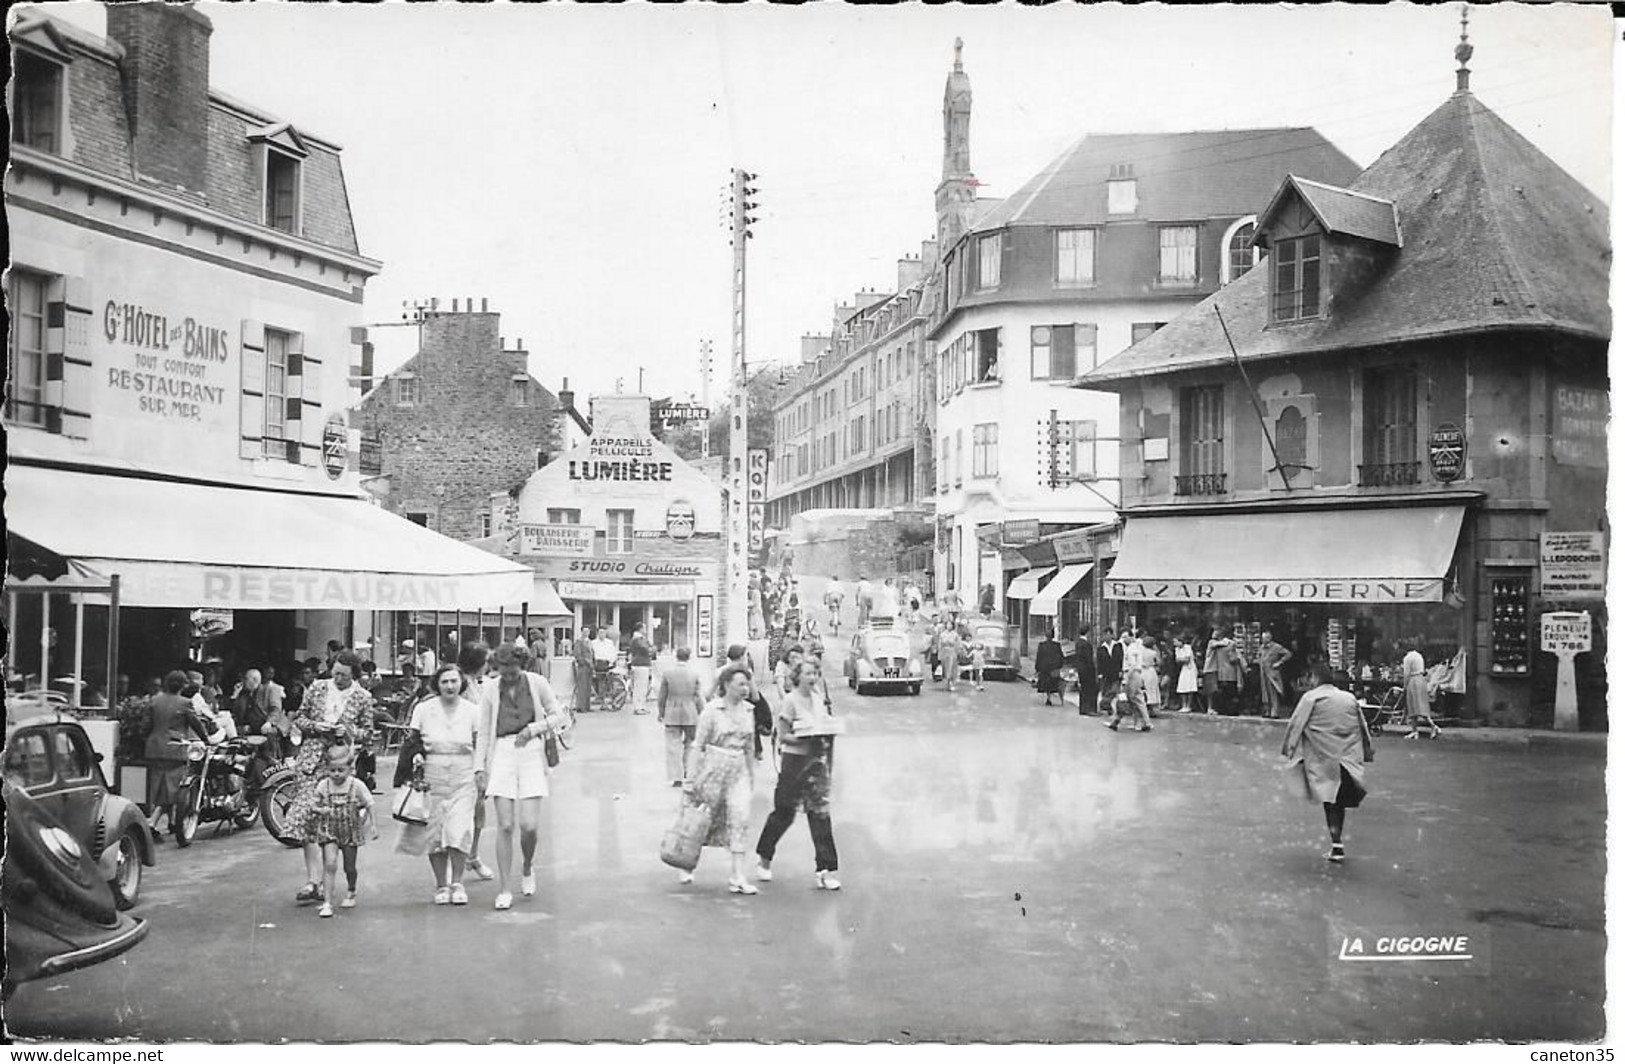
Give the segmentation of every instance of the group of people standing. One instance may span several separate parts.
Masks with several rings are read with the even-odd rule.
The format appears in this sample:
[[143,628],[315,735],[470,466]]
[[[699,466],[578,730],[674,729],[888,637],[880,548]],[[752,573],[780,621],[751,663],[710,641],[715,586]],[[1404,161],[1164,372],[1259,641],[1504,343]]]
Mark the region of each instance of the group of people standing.
[[[1176,712],[1231,716],[1241,714],[1241,695],[1247,664],[1232,638],[1221,628],[1213,628],[1205,639],[1188,632],[1160,640],[1149,632],[1123,629],[1118,637],[1093,645],[1086,625],[1080,633],[1072,660],[1078,675],[1080,715],[1100,712],[1109,715],[1120,704],[1141,722],[1141,730],[1150,730],[1150,720],[1164,706],[1177,706]],[[1259,701],[1254,714],[1271,719],[1285,716],[1287,685],[1283,667],[1294,655],[1264,630],[1255,660],[1259,677]]]

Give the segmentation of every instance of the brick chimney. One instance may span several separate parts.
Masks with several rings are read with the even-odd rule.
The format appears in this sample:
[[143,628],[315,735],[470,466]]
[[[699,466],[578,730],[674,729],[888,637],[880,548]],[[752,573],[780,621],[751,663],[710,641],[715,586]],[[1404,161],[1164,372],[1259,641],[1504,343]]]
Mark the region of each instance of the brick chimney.
[[897,262],[897,293],[905,292],[919,282],[923,273],[923,268],[921,260],[911,257],[905,257]]
[[124,48],[121,74],[124,102],[132,135],[134,166],[137,176],[199,192],[204,189],[207,169],[211,21],[188,4],[143,2],[106,5],[107,36]]
[[831,337],[827,335],[816,335],[804,334],[801,338],[801,361],[803,365],[815,363],[820,356],[828,349]]

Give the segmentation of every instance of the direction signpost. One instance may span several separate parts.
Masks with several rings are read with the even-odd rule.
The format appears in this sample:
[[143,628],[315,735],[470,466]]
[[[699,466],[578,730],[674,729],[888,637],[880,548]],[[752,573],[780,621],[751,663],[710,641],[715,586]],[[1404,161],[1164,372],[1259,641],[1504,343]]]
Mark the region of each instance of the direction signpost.
[[1579,726],[1575,669],[1575,656],[1592,650],[1592,624],[1590,612],[1555,612],[1543,614],[1541,626],[1541,651],[1557,654],[1558,662],[1554,716],[1554,731],[1577,731]]

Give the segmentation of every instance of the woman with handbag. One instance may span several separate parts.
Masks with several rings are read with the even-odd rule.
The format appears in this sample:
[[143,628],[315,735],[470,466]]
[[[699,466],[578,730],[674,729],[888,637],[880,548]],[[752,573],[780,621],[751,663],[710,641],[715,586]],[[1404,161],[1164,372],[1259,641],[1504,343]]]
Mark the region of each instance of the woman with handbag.
[[516,813],[522,863],[520,885],[523,897],[536,894],[535,860],[542,799],[548,797],[548,766],[557,763],[558,734],[569,727],[569,718],[545,677],[527,670],[530,658],[526,648],[504,642],[490,655],[499,676],[479,689],[479,763],[486,793],[492,798],[497,819],[496,858],[499,890],[493,906],[498,910],[510,910],[514,899],[509,887]]
[[413,755],[414,773],[420,770],[429,800],[424,824],[406,823],[396,847],[398,852],[414,855],[427,854],[436,882],[433,904],[467,905],[468,898],[462,882],[466,855],[472,845],[475,795],[486,787],[485,773],[476,766],[480,708],[462,697],[463,675],[455,664],[442,664],[432,675],[437,696],[418,703],[414,708],[408,726],[421,744],[422,752]]
[[[756,887],[747,881],[745,860],[749,833],[748,821],[754,781],[754,759],[751,752],[756,729],[751,698],[752,683],[750,670],[740,663],[724,667],[718,681],[723,696],[712,701],[700,715],[683,792],[686,800],[709,811],[709,827],[701,845],[728,848],[732,860],[728,887],[730,892],[747,895],[759,893]],[[679,874],[679,883],[692,883],[695,874],[690,869]]]
[[316,788],[326,776],[324,769],[329,749],[337,744],[353,748],[369,737],[373,727],[373,703],[370,694],[355,681],[360,671],[360,657],[347,649],[336,656],[328,679],[313,680],[305,690],[303,699],[291,722],[292,741],[299,745],[295,763],[297,781],[283,828],[289,837],[302,840],[308,881],[295,897],[300,904],[326,900],[321,884],[323,876],[322,849],[310,815],[317,799]]
[[1056,640],[1054,628],[1046,628],[1043,638],[1036,649],[1034,667],[1037,691],[1045,696],[1044,706],[1052,706],[1051,695],[1059,694],[1064,706],[1064,687],[1060,674],[1065,659],[1062,648]]
[[1302,696],[1289,722],[1281,753],[1292,761],[1289,767],[1300,772],[1308,799],[1321,801],[1332,845],[1326,859],[1337,864],[1345,860],[1343,833],[1346,809],[1358,807],[1368,792],[1364,783],[1364,765],[1375,759],[1371,739],[1355,696],[1333,684],[1333,672],[1325,662],[1316,662],[1310,670],[1314,687]]

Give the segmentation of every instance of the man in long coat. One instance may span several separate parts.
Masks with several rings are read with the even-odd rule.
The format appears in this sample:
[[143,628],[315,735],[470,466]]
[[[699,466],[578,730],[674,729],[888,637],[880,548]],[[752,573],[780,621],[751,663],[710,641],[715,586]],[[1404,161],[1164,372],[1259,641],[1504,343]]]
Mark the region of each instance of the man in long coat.
[[1074,656],[1074,665],[1077,675],[1079,706],[1079,716],[1092,714],[1098,710],[1098,688],[1096,651],[1089,637],[1090,627],[1085,625],[1080,631],[1075,647]]

